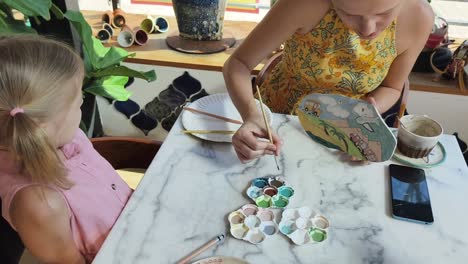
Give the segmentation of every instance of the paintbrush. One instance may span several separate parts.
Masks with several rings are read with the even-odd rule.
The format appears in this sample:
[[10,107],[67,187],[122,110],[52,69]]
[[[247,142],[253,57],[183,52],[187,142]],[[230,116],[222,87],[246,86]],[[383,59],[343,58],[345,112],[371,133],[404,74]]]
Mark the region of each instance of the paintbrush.
[[229,118],[225,117],[210,113],[206,112],[196,109],[188,107],[184,107],[184,109],[192,112],[205,115],[218,119],[228,122],[236,124],[243,124],[243,122]]
[[235,134],[236,131],[226,130],[181,130],[182,133],[187,134]]
[[178,262],[176,263],[179,264],[187,264],[190,260],[199,255],[211,247],[215,245],[219,244],[223,242],[225,238],[225,234],[221,234],[209,241],[203,245],[198,249],[193,252],[189,255]]
[[[268,135],[270,143],[273,143],[273,141],[270,128],[268,123],[263,105],[261,94],[259,89],[258,85],[256,85],[257,95],[258,93],[258,98],[260,102],[260,107],[264,121],[265,125]],[[278,170],[280,170],[277,160],[276,155],[273,156]]]

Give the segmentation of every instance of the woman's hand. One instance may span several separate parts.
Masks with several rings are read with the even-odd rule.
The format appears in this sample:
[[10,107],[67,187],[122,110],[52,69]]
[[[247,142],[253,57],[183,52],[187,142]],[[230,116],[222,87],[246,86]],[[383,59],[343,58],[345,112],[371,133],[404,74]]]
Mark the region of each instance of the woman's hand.
[[269,155],[279,155],[280,150],[282,143],[281,139],[272,131],[271,132],[273,143],[270,143],[268,139],[268,133],[264,126],[264,122],[262,118],[257,118],[252,120],[246,120],[243,124],[233,136],[232,141],[234,148],[239,159],[242,163],[246,163],[258,158],[266,154]]

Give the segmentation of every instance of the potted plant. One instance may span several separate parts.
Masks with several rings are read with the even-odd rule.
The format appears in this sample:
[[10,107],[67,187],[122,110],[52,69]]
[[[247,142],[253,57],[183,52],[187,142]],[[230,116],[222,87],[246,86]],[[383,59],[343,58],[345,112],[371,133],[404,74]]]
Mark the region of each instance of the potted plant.
[[[100,41],[92,36],[92,32],[91,28],[80,12],[68,10],[65,14],[50,0],[0,0],[0,35],[10,34],[25,33],[36,34],[34,29],[26,25],[25,20],[19,20],[15,18],[12,9],[18,10],[27,19],[32,19],[39,24],[39,16],[47,21],[51,19],[63,20],[63,22],[69,21],[76,30],[81,40],[83,57],[86,73],[83,83],[83,92],[85,96],[90,95],[102,96],[112,100],[125,101],[129,99],[131,93],[125,89],[125,85],[129,82],[129,78],[140,78],[150,82],[156,80],[156,75],[154,70],[143,72],[134,70],[120,64],[128,57],[134,56],[134,53],[129,53],[122,48],[114,47],[104,47]],[[82,123],[82,129],[86,130],[86,126]],[[96,115],[95,110],[92,115]],[[50,13],[55,16],[51,17]]]

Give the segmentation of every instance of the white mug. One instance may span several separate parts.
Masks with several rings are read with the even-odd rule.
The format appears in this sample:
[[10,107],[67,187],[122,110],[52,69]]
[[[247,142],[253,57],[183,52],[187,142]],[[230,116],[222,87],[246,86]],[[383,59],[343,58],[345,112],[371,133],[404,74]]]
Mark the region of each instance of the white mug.
[[399,151],[404,155],[413,158],[419,158],[427,156],[437,144],[440,137],[443,133],[443,128],[438,122],[425,115],[405,115],[400,120],[400,125],[398,129],[398,141],[397,146]]

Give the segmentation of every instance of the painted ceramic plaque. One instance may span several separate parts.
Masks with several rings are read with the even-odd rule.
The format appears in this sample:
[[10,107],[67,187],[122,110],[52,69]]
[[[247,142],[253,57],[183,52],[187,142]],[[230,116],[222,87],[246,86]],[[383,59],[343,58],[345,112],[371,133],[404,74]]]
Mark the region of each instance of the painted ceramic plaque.
[[295,208],[287,209],[283,211],[281,220],[279,224],[279,231],[283,234],[290,238],[292,242],[299,245],[322,242],[328,237],[329,221],[325,217],[312,211],[309,207],[302,207],[300,208]]
[[251,185],[247,190],[246,193],[256,204],[259,208],[285,208],[289,203],[290,198],[294,195],[294,189],[286,184],[282,177],[261,177],[252,180]]
[[244,240],[254,244],[258,244],[264,241],[266,237],[272,236],[277,233],[278,229],[277,225],[274,221],[274,214],[272,210],[260,208],[252,204],[246,204],[239,209],[229,214],[228,219],[230,226],[230,233],[235,238]]
[[381,117],[374,106],[364,101],[339,95],[329,94],[309,94],[300,101],[296,112],[303,127],[308,135],[317,142],[325,146],[343,151],[359,159],[377,162],[385,161],[391,158],[396,148],[396,139]]

